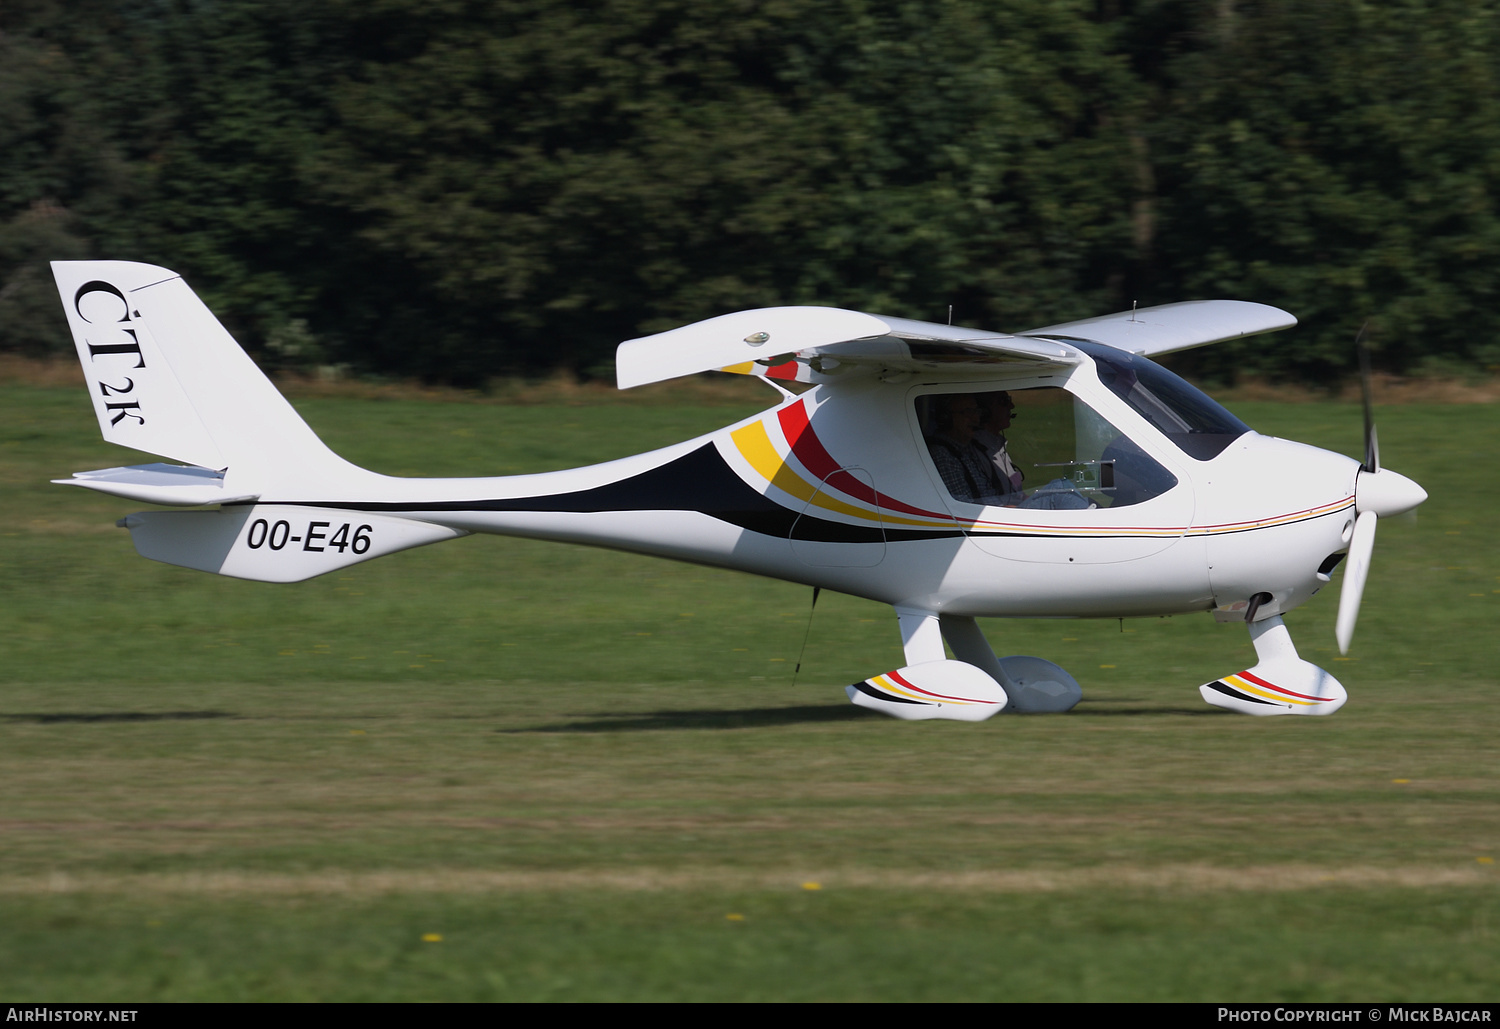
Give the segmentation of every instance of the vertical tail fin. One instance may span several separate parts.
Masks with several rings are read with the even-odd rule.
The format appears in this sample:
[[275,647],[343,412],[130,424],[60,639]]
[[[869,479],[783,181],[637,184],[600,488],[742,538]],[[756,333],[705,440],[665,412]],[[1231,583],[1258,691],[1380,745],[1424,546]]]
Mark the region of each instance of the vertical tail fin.
[[129,261],[54,262],[52,268],[105,440],[222,473],[223,489],[237,494],[260,495],[272,489],[285,493],[326,492],[330,483],[366,474],[328,449],[181,278],[167,269]]

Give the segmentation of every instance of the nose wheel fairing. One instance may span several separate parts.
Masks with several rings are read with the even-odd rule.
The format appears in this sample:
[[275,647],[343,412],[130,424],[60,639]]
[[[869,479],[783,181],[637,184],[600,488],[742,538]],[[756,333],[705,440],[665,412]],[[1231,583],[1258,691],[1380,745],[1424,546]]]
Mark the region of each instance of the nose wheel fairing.
[[1299,657],[1280,616],[1273,616],[1251,624],[1249,628],[1259,661],[1254,667],[1202,685],[1199,690],[1206,703],[1229,710],[1257,716],[1286,715],[1328,715],[1339,709],[1347,699],[1346,689],[1327,671]]

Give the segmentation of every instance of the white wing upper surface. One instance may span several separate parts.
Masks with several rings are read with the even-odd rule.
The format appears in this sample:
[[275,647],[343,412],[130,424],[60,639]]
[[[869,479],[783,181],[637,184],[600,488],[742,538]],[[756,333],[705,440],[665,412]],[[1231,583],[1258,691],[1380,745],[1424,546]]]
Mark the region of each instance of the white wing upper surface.
[[617,375],[620,389],[714,369],[797,381],[825,381],[826,374],[842,365],[878,366],[891,371],[940,369],[959,374],[990,372],[998,364],[1075,365],[1082,357],[1066,343],[1070,339],[1090,340],[1147,357],[1290,327],[1297,323],[1289,313],[1267,305],[1240,301],[1216,300],[1176,303],[1047,326],[1014,335],[824,307],[781,307],[745,311],[713,318],[654,335],[626,341],[617,349]]
[[617,349],[617,382],[621,389],[830,344],[881,335],[888,331],[885,320],[859,312],[823,307],[780,307],[743,311],[697,322],[683,327],[621,343]]
[[617,350],[617,376],[620,389],[698,372],[718,370],[775,378],[819,381],[825,371],[844,365],[876,366],[895,371],[940,368],[955,372],[992,370],[996,364],[1064,365],[1078,362],[1078,352],[1058,341],[1018,337],[969,328],[821,307],[783,307],[738,312],[622,343]]
[[1029,330],[1021,335],[1069,337],[1090,340],[1133,353],[1148,356],[1192,348],[1241,337],[1285,329],[1297,325],[1297,318],[1284,311],[1264,304],[1227,300],[1209,300],[1177,303],[1123,312]]

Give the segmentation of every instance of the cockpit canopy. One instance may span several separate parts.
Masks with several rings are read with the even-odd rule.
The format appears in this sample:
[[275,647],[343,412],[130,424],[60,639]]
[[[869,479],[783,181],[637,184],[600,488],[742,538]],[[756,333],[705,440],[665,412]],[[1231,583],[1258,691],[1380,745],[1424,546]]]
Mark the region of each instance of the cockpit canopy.
[[1080,340],[1067,340],[1068,344],[1081,350],[1094,360],[1100,381],[1190,457],[1202,461],[1210,460],[1251,429],[1217,402],[1179,376],[1150,360],[1112,347]]

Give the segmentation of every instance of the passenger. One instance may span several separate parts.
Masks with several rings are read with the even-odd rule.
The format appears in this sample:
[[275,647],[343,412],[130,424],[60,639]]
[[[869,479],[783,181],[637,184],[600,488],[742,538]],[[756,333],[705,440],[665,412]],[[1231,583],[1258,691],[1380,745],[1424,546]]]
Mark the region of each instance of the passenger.
[[946,487],[955,499],[971,503],[1028,509],[1061,510],[1085,509],[1095,506],[1065,478],[1052,480],[1028,498],[1023,491],[1023,475],[1011,459],[1004,431],[1010,427],[1016,408],[1008,392],[982,394],[952,394],[933,408],[938,421],[938,432],[927,439],[930,453]]
[[975,439],[981,417],[979,403],[973,394],[952,394],[935,400],[931,412],[935,431],[926,437],[928,449],[945,486],[953,498],[962,502],[999,506],[1015,505],[1023,499],[1015,494],[1008,481],[1002,482],[989,456]]

